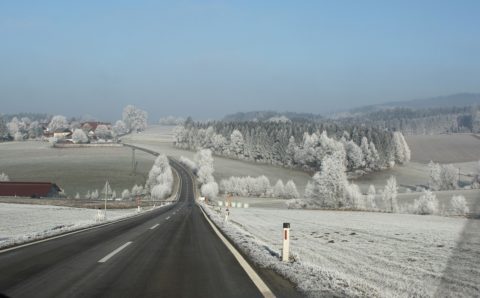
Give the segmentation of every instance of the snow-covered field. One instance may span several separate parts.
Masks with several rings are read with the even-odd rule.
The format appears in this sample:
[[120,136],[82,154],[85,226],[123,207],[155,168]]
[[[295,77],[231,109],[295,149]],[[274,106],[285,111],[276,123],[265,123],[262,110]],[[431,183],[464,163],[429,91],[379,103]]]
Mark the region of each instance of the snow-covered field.
[[[219,226],[260,266],[271,268],[279,272],[296,283],[303,292],[311,296],[326,296],[403,297],[478,297],[480,293],[480,221],[445,217],[396,214],[331,211],[284,210],[278,209],[251,208],[247,209],[231,209],[230,220],[228,224],[223,224],[223,214],[208,209]],[[291,222],[291,251],[296,261],[288,264],[281,263],[277,258],[282,244],[282,222]]]
[[480,157],[480,138],[472,134],[443,134],[441,135],[416,135],[406,136],[406,140],[412,152],[412,161],[427,163],[431,160],[438,163],[453,163],[474,161],[478,161]]
[[[97,210],[91,209],[39,205],[15,204],[8,204],[0,203],[0,247],[9,246],[13,244],[18,244],[36,239],[39,239],[86,227],[92,226],[99,223],[96,222]],[[138,214],[136,209],[119,209],[115,210],[107,210],[107,221],[111,221]]]
[[0,173],[5,172],[12,181],[43,181],[56,183],[66,191],[67,195],[74,197],[77,192],[82,196],[89,190],[102,189],[107,178],[112,188],[119,196],[124,188],[131,189],[134,184],[144,184],[146,176],[152,166],[154,159],[153,155],[137,151],[136,158],[138,162],[137,175],[132,175],[131,156],[131,149],[119,147],[115,148],[70,148],[66,149],[52,148],[48,143],[36,141],[28,141],[24,142],[10,142],[0,143]]

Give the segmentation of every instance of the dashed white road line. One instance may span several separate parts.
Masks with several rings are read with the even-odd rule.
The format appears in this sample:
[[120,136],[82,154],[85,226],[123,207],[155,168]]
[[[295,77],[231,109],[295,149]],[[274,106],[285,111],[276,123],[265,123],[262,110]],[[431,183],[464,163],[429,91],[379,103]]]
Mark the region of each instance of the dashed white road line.
[[97,262],[100,263],[104,263],[106,262],[115,255],[131,244],[132,242],[130,241],[121,246]]
[[171,219],[170,218],[170,216],[165,219],[167,220]]
[[158,227],[159,225],[160,224],[156,224],[149,229],[152,230]]

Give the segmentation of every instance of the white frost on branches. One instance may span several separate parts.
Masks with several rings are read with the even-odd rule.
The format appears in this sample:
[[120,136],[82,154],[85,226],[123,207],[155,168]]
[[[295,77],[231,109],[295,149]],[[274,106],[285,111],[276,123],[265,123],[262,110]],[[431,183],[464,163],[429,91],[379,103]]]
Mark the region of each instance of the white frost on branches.
[[147,112],[140,109],[132,105],[129,105],[124,108],[122,117],[127,129],[127,131],[132,132],[137,132],[145,130],[147,126],[147,120],[148,116]]
[[75,129],[72,135],[72,139],[74,143],[84,143],[88,142],[88,138],[84,131],[81,129]]
[[9,176],[2,172],[0,175],[0,181],[2,182],[6,182],[10,181]]
[[148,178],[146,184],[146,188],[150,190],[151,195],[153,199],[161,200],[166,198],[170,195],[172,191],[173,181],[173,174],[167,157],[163,154],[158,156],[153,165],[149,173]]

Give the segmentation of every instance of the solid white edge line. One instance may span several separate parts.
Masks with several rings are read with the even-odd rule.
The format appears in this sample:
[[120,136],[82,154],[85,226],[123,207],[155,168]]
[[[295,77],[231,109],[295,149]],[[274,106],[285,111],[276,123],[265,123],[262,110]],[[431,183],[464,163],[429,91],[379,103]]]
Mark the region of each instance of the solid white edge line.
[[230,242],[229,242],[212,222],[206,214],[201,206],[198,206],[202,212],[204,216],[215,232],[232,254],[247,274],[264,297],[276,297],[273,293],[265,283],[258,275],[254,270],[249,264]]
[[148,229],[152,230],[158,227],[159,225],[160,224],[156,224]]
[[132,243],[130,240],[129,242],[128,242],[116,249],[106,256],[105,257],[98,261],[98,263],[104,263],[106,262],[115,255],[121,251]]

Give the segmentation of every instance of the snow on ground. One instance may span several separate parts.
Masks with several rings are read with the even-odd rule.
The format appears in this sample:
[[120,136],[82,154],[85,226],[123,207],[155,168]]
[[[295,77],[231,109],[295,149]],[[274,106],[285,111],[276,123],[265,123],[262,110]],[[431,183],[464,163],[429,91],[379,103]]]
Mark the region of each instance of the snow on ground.
[[46,142],[36,141],[27,141],[23,142],[8,142],[0,143],[0,172],[6,173],[12,181],[29,181],[52,182],[57,183],[70,197],[74,197],[78,191],[82,197],[89,191],[97,189],[101,191],[107,178],[112,188],[119,196],[125,188],[131,189],[134,184],[144,185],[146,177],[153,164],[155,157],[149,154],[136,151],[137,166],[136,175],[132,175],[131,149],[119,147],[101,148],[69,148],[65,149],[53,148]]
[[[98,210],[94,209],[78,208],[38,205],[16,204],[8,204],[0,203],[0,248],[3,247],[30,241],[36,239],[40,239],[70,231],[95,225]],[[107,210],[107,221],[112,221],[138,214],[136,209],[118,209],[114,210]]]
[[480,138],[472,134],[442,134],[440,135],[416,135],[406,136],[406,140],[411,150],[412,161],[427,163],[431,160],[441,163],[453,163],[475,161],[479,160],[480,156]]
[[[398,214],[357,212],[290,210],[254,208],[244,209],[231,209],[230,220],[226,225],[223,221],[223,214],[206,207],[208,213],[236,244],[260,266],[274,269],[297,284],[300,290],[310,296],[317,296],[414,297],[455,296],[476,297],[480,296],[480,245],[480,220]],[[291,251],[296,261],[287,264],[280,262],[278,258],[282,242],[282,222],[291,222]]]

